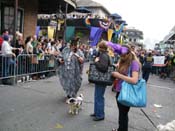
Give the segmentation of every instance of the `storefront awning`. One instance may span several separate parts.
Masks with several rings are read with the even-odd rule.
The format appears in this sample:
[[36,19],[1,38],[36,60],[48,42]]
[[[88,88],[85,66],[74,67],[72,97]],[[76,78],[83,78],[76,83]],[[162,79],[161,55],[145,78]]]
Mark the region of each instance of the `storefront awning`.
[[171,32],[166,36],[165,37],[163,41],[164,43],[170,41],[168,40],[172,40],[171,39],[175,34],[175,32],[171,31],[173,32]]
[[72,0],[63,0],[66,2],[70,5],[74,7],[75,8],[76,8],[76,4],[75,0],[74,1]]
[[59,5],[61,5],[61,8],[62,12],[65,12],[66,8],[66,4],[68,4],[68,13],[74,11],[76,7],[76,3],[75,0],[50,0],[52,1],[46,0],[38,0],[38,14],[53,14],[57,13],[58,9],[59,9]]

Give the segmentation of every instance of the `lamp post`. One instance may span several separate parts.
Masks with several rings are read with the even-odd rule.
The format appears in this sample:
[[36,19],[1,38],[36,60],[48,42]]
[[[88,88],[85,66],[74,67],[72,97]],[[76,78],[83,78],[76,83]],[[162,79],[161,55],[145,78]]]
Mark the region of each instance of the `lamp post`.
[[61,5],[59,5],[59,9],[56,15],[57,24],[56,27],[56,32],[55,39],[57,39],[58,31],[58,20],[63,20],[64,18],[64,24],[63,35],[63,39],[64,43],[66,40],[66,32],[67,22],[66,24],[67,17],[68,7],[68,3],[66,3],[65,12],[64,14],[61,9]]
[[62,21],[63,17],[63,13],[61,9],[61,5],[59,5],[59,9],[57,13],[56,14],[56,24],[57,22],[56,27],[55,38],[55,40],[57,40],[58,34],[58,26],[59,22],[58,22],[61,18]]
[[65,44],[66,38],[66,33],[67,21],[66,23],[67,17],[68,5],[68,3],[66,3],[65,15],[64,22],[64,29],[63,40]]

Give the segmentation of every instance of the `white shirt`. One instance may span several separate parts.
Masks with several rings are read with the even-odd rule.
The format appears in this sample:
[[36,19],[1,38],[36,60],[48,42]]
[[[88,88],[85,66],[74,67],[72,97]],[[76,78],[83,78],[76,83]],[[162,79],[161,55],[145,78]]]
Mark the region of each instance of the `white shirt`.
[[12,49],[12,48],[8,42],[9,41],[3,41],[1,49],[1,53],[4,55],[13,54]]
[[33,51],[33,47],[31,43],[32,42],[28,42],[26,46],[26,50],[27,54],[31,53],[32,55]]
[[50,49],[51,49],[51,45],[50,41],[47,45],[47,48]]
[[51,46],[49,51],[51,51],[48,53],[53,54],[54,54],[56,50],[55,47],[56,46]]
[[93,48],[90,48],[89,51],[90,55],[93,55]]

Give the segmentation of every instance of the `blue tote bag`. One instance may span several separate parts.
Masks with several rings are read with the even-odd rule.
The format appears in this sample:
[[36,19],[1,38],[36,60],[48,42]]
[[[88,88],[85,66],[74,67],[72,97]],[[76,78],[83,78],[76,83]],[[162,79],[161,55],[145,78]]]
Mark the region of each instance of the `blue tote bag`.
[[[118,99],[118,102],[126,106],[135,107],[146,107],[147,101],[146,83],[146,81],[142,78],[140,78],[136,84],[126,83],[128,82],[124,81],[122,83],[122,87],[119,95],[117,101]],[[129,66],[129,71],[128,76],[130,76],[130,68]]]

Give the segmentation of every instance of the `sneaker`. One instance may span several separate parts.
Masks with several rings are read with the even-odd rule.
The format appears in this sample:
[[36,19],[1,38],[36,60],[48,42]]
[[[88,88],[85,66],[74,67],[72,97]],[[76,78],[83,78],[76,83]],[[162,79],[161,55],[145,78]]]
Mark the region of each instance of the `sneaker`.
[[93,114],[90,114],[91,117],[95,117],[96,116],[94,112]]
[[103,118],[99,118],[95,117],[94,119],[93,117],[93,121],[99,121],[104,120],[104,116]]

